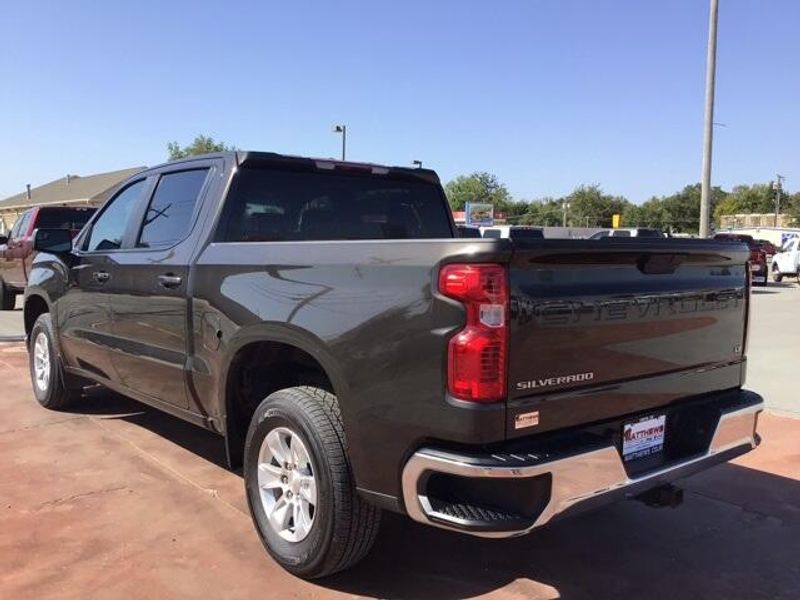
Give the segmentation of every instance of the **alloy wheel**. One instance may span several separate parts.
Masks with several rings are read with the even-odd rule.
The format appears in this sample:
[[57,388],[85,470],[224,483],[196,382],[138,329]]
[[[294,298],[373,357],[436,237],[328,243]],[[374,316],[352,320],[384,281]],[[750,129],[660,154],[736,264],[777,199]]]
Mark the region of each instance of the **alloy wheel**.
[[317,488],[314,469],[309,452],[299,435],[285,427],[278,427],[268,432],[262,443],[259,453],[258,468],[258,486],[262,506],[272,529],[281,537],[290,542],[300,542],[308,536],[315,520],[317,504]]

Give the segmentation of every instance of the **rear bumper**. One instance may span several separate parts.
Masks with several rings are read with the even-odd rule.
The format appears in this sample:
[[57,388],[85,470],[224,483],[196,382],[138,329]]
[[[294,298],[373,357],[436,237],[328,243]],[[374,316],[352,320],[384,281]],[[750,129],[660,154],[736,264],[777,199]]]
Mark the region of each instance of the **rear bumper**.
[[[580,450],[560,449],[521,453],[462,454],[429,447],[420,449],[408,460],[402,473],[402,489],[406,511],[411,518],[419,522],[485,537],[510,537],[524,534],[561,516],[622,498],[631,497],[654,487],[692,474],[750,451],[760,443],[756,430],[758,414],[763,410],[763,401],[755,393],[740,391],[734,400],[725,403],[721,410],[706,450],[689,458],[641,473],[631,474],[626,468],[617,445],[610,443]],[[467,489],[469,500],[453,500],[451,489]],[[441,495],[450,496],[447,500],[441,500]],[[526,496],[510,500],[509,496]],[[448,490],[442,495],[437,490]]]

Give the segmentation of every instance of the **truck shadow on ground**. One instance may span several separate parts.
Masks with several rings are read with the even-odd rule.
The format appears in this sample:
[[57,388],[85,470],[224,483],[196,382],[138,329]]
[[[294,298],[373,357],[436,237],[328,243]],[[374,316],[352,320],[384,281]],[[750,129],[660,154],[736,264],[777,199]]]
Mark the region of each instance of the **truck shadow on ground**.
[[[351,570],[314,582],[320,587],[361,596],[384,598],[457,599],[498,591],[519,598],[618,598],[622,597],[750,599],[756,595],[772,598],[800,598],[800,481],[726,463],[685,481],[685,503],[677,509],[653,509],[636,502],[622,502],[545,527],[528,536],[505,540],[481,539],[419,525],[400,515],[386,514],[374,549],[366,559]],[[103,390],[91,390],[79,413],[125,420],[150,431],[219,466],[225,468],[225,451],[220,437],[151,408]]]

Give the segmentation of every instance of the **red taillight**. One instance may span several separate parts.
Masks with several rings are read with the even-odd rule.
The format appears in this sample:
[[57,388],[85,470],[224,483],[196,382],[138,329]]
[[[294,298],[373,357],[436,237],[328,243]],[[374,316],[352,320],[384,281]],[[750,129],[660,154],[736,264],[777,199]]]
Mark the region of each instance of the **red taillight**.
[[463,302],[466,310],[466,326],[450,340],[448,351],[448,390],[453,397],[474,402],[494,402],[504,399],[506,394],[506,361],[508,330],[507,321],[508,291],[506,269],[500,264],[451,264],[442,267],[439,276],[439,291],[444,295]]

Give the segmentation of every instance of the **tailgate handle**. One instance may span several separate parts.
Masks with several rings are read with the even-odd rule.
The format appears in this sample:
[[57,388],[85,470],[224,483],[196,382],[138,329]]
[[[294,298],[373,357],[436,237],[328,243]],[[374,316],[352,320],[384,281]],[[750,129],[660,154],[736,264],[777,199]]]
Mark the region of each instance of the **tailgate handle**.
[[686,259],[686,254],[647,254],[639,257],[637,261],[637,267],[642,273],[649,274],[672,274]]

